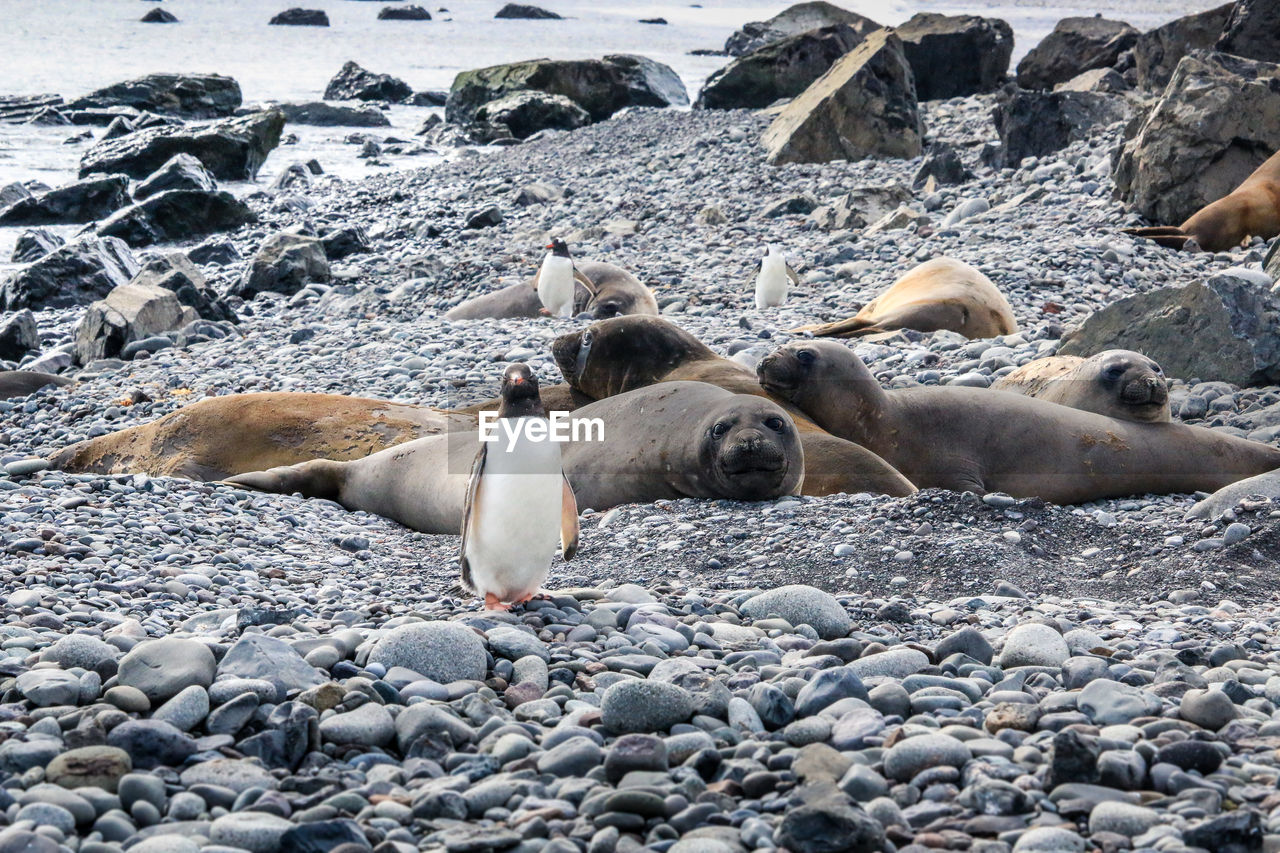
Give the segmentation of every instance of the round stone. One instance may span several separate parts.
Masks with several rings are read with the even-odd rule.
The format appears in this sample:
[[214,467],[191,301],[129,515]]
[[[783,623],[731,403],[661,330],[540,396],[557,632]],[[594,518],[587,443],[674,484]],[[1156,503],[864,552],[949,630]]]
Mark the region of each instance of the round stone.
[[140,689],[152,703],[167,701],[189,686],[196,685],[206,688],[212,683],[216,667],[214,656],[207,646],[197,641],[177,638],[165,638],[141,643],[120,660],[117,676],[119,684]]
[[321,736],[324,741],[344,745],[383,746],[389,743],[395,736],[395,727],[393,719],[385,706],[372,702],[368,702],[347,713],[336,714],[322,721],[319,726]]
[[294,826],[291,822],[278,816],[260,812],[238,812],[219,817],[210,824],[209,837],[210,843],[246,850],[252,853],[274,853],[279,850],[282,836]]
[[378,641],[369,658],[369,662],[381,664],[388,669],[395,666],[405,667],[434,681],[445,684],[461,680],[484,680],[487,660],[483,641],[472,629],[458,623],[434,621],[405,624],[393,629]]
[[1217,731],[1236,717],[1237,711],[1230,697],[1220,690],[1207,690],[1191,689],[1183,696],[1179,708],[1179,715],[1185,720],[1208,730]]
[[41,660],[56,663],[64,668],[79,667],[88,670],[95,670],[101,665],[116,661],[120,656],[120,650],[96,637],[82,634],[70,634],[59,639],[41,653]]
[[895,781],[907,782],[925,769],[942,766],[961,768],[971,757],[970,749],[962,742],[944,734],[927,734],[908,738],[897,743],[884,755],[884,774]]
[[66,788],[95,787],[114,793],[121,777],[132,770],[132,761],[129,754],[122,749],[110,746],[90,746],[67,751],[54,758],[46,767],[46,780]]
[[1114,833],[1131,838],[1142,834],[1160,822],[1160,814],[1152,809],[1128,803],[1115,801],[1104,801],[1096,805],[1090,813],[1089,828],[1091,834],[1106,832]]
[[1007,635],[1001,657],[1001,665],[1006,668],[1024,666],[1059,667],[1071,655],[1067,644],[1060,633],[1049,626],[1038,623],[1026,623],[1016,627]]
[[118,685],[107,690],[104,696],[105,701],[113,705],[117,708],[128,713],[144,713],[150,709],[151,703],[144,692],[134,687]]
[[784,619],[792,625],[808,624],[824,639],[834,639],[846,636],[852,627],[852,619],[836,598],[829,593],[807,585],[786,585],[761,593],[746,600],[740,608],[743,614],[754,620],[760,620],[774,616]]
[[222,759],[214,759],[189,766],[179,775],[182,786],[189,789],[196,785],[211,785],[229,789],[238,794],[255,787],[273,790],[278,788],[279,783],[265,768],[249,760]]
[[693,712],[695,703],[692,694],[675,684],[648,680],[632,679],[615,683],[604,692],[601,703],[602,718],[605,726],[613,731],[621,733],[654,733],[668,730],[673,725],[686,721]]

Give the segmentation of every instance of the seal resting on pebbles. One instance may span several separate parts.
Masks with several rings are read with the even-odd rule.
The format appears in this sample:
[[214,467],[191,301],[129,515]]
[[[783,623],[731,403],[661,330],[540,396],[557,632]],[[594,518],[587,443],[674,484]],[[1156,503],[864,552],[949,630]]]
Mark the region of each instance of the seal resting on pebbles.
[[12,371],[0,371],[0,399],[23,397],[27,396],[39,389],[49,386],[64,386],[74,384],[73,380],[53,374],[34,371],[16,370]]
[[[577,280],[573,313],[591,312],[594,320],[626,315],[659,315],[657,303],[650,289],[632,274],[613,264],[589,261],[576,262],[576,271],[591,281],[595,289],[594,296],[582,282]],[[445,314],[445,319],[456,320],[495,318],[536,318],[542,316],[543,305],[537,290],[538,278],[536,274],[532,279],[472,298],[453,308]]]
[[991,386],[993,390],[1012,392],[1119,419],[1143,422],[1171,422],[1167,382],[1161,369],[1154,360],[1130,350],[1106,350],[1087,359],[1076,356],[1054,356],[1032,361],[1007,374]]

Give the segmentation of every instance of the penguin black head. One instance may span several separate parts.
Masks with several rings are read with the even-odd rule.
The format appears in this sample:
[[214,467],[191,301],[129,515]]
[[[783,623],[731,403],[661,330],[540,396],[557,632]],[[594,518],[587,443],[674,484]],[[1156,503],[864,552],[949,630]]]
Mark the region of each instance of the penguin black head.
[[570,257],[569,249],[565,241],[561,239],[555,238],[544,248],[551,250],[552,255],[564,257]]
[[541,402],[538,381],[529,366],[524,363],[513,363],[504,372],[501,388],[501,402],[499,410],[499,417],[515,417],[538,416],[545,417],[545,411]]

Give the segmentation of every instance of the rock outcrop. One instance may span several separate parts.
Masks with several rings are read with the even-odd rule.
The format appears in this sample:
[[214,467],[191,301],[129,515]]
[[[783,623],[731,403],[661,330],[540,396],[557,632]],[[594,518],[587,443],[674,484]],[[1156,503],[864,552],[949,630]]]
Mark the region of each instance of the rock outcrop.
[[134,199],[139,201],[166,190],[177,189],[212,191],[218,189],[213,175],[191,154],[182,153],[174,156],[155,172],[139,183],[134,192]]
[[138,263],[125,243],[119,239],[87,237],[61,247],[13,274],[0,285],[0,308],[9,312],[22,309],[64,308],[85,304],[104,297],[116,287],[128,282],[138,270]]
[[187,153],[199,160],[218,180],[231,181],[252,180],[267,156],[279,143],[286,118],[279,110],[269,110],[205,125],[151,128],[99,143],[88,150],[81,159],[80,176],[84,177],[95,172],[105,173],[118,172],[140,179],[148,177],[177,154]]
[[882,26],[866,17],[827,2],[818,2],[804,2],[792,6],[767,21],[748,23],[729,37],[725,45],[725,52],[731,56],[740,56],[787,37],[821,28],[838,25],[850,26],[862,37]]
[[66,223],[84,223],[104,218],[129,203],[128,177],[121,175],[92,175],[66,186],[25,197],[0,209],[0,225],[36,225]]
[[414,94],[412,88],[401,80],[390,75],[374,73],[363,68],[354,61],[348,61],[329,82],[324,93],[325,100],[354,100],[400,102]]
[[544,129],[571,130],[591,124],[591,115],[565,96],[532,91],[524,91],[510,94],[481,106],[475,115],[474,124],[477,129],[486,128],[491,135],[487,138],[482,136],[478,141],[486,142],[498,138],[524,139]]
[[1133,47],[1140,32],[1128,24],[1099,17],[1072,17],[1059,21],[1054,30],[1024,57],[1017,66],[1017,82],[1020,87],[1031,89],[1049,89],[1088,70],[1114,66],[1121,53]]
[[152,74],[99,89],[66,105],[68,110],[90,110],[124,106],[137,110],[196,119],[231,116],[243,104],[240,85],[232,78],[215,74],[180,74],[160,73]]
[[1013,29],[1004,20],[967,15],[950,16],[935,13],[919,13],[894,30],[902,41],[904,53],[913,72],[918,100],[923,101],[966,96],[994,91],[1003,82],[1008,71],[1014,43]]
[[330,277],[330,270],[323,243],[320,239],[287,232],[280,232],[268,238],[255,255],[241,278],[232,288],[234,293],[248,300],[263,292],[271,292],[291,295],[311,281],[326,282]]
[[1159,91],[1167,85],[1179,61],[1192,50],[1212,49],[1222,33],[1236,3],[1228,3],[1216,8],[1177,19],[1140,35],[1132,48],[1138,87]]
[[195,318],[193,312],[185,313],[175,294],[164,288],[143,283],[132,282],[116,288],[104,298],[90,305],[76,330],[75,339],[75,355],[78,363],[87,364],[97,359],[119,357],[128,345],[180,327]]
[[1273,0],[1237,0],[1215,48],[1220,51],[1243,57],[1267,62],[1280,63],[1280,5]]
[[776,100],[794,98],[830,69],[835,62],[855,47],[862,39],[862,35],[849,25],[839,24],[786,37],[738,57],[709,77],[698,95],[695,107],[714,109],[764,109]]
[[160,192],[119,211],[101,224],[97,230],[98,236],[119,238],[134,247],[191,239],[213,233],[230,230],[256,222],[258,218],[247,205],[228,192],[186,189],[174,189]]
[[1003,166],[1016,168],[1024,157],[1040,157],[1062,149],[1073,142],[1087,138],[1094,129],[1129,119],[1133,113],[1130,105],[1122,97],[1092,92],[1057,91],[1051,92],[1015,90],[1007,97],[1001,99],[993,110],[993,117],[1001,142],[998,161]]

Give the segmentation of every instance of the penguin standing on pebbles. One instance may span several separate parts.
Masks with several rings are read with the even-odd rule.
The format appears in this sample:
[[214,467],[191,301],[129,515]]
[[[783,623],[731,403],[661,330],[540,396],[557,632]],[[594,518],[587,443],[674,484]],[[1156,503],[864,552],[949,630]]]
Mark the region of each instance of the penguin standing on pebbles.
[[592,281],[576,268],[566,243],[559,239],[554,239],[545,247],[548,251],[532,283],[543,306],[540,313],[565,318],[573,317],[577,282],[581,283],[594,298],[596,292]]
[[[560,444],[550,438],[550,425],[540,397],[537,381],[527,364],[517,363],[508,367],[503,376],[495,441],[482,441],[471,472],[464,508],[460,562],[462,584],[484,599],[485,609],[508,609],[512,603],[525,603],[535,595],[547,577],[558,539],[566,562],[576,554],[579,536],[578,512],[575,497],[562,469]],[[541,427],[528,430],[530,421],[542,421]]]
[[757,264],[758,271],[755,284],[756,304],[757,309],[781,306],[787,297],[789,282],[799,285],[799,279],[794,269],[787,263],[784,253],[775,246],[770,244],[765,255]]

